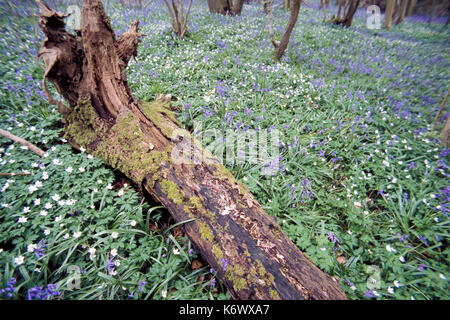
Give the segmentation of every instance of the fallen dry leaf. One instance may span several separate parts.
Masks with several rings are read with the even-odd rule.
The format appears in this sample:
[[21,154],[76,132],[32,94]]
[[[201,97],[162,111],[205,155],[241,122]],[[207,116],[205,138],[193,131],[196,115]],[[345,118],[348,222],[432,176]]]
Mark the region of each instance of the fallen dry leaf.
[[191,265],[191,269],[194,270],[196,270],[202,267],[203,265],[203,263],[196,259],[196,260],[193,261]]

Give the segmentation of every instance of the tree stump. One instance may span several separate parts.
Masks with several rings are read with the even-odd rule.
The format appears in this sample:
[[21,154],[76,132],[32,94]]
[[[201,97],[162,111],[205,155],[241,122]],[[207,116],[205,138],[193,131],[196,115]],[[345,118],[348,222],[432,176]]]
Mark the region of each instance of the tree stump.
[[[170,107],[170,101],[159,99],[153,102],[136,101],[128,85],[125,70],[131,57],[137,55],[137,46],[142,35],[138,30],[138,20],[127,31],[117,39],[100,0],[85,0],[82,10],[81,30],[75,35],[66,32],[63,18],[68,15],[57,12],[38,0],[40,11],[39,24],[46,37],[38,54],[46,64],[44,81],[51,80],[68,105],[58,102],[60,111],[64,116],[66,139],[80,145],[112,167],[121,171],[167,208],[177,222],[192,220],[183,225],[186,233],[197,250],[210,265],[235,299],[346,299],[337,281],[317,268],[283,232],[280,226],[266,213],[244,185],[239,182],[214,156],[205,150],[186,130],[182,129]],[[179,161],[181,144],[189,146],[190,156],[189,161]]]

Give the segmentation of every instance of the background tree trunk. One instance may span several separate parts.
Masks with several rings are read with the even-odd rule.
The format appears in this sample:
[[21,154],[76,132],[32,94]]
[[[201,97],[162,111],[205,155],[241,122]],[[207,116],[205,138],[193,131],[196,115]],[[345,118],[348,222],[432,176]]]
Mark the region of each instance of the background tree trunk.
[[229,7],[228,0],[207,0],[208,5],[209,9],[210,12],[213,13],[227,14],[230,8]]
[[245,0],[207,0],[208,5],[210,12],[215,13],[235,15],[240,15],[242,11]]
[[320,4],[323,10],[324,18],[323,20],[326,21],[327,19],[327,10],[326,5],[327,7],[327,1],[325,0],[321,0]]
[[402,0],[400,7],[399,6],[399,11],[398,16],[395,22],[395,24],[399,24],[400,23],[404,20],[406,13],[408,2],[408,0]]
[[82,29],[79,35],[69,34],[65,29],[63,19],[65,15],[54,11],[38,0],[40,11],[39,24],[46,37],[39,52],[46,65],[44,80],[51,80],[69,105],[64,113],[66,139],[84,147],[86,151],[100,158],[107,164],[121,171],[167,208],[177,222],[184,222],[185,232],[202,256],[216,272],[234,298],[241,299],[346,299],[345,295],[335,280],[318,269],[283,232],[280,226],[266,213],[244,185],[237,181],[225,167],[185,130],[181,128],[170,107],[170,101],[163,98],[151,103],[136,101],[128,85],[125,70],[131,57],[136,56],[138,43],[142,35],[138,31],[138,22],[133,23],[129,30],[117,39],[100,0],[85,0],[82,10]]
[[[360,0],[350,0],[346,2],[342,0],[339,3],[339,9],[338,7],[337,17],[333,16],[331,20],[329,21],[331,22],[338,25],[343,25],[347,27],[350,27],[352,23],[354,15],[356,12],[359,6]],[[341,10],[343,6],[344,8],[343,18],[340,18],[341,14]]]
[[301,0],[292,0],[291,5],[291,14],[287,25],[284,33],[280,42],[276,47],[275,54],[275,60],[280,61],[283,54],[286,49],[290,39],[291,34],[295,26],[299,13],[301,4]]
[[291,10],[293,0],[283,0],[283,8],[286,10]]
[[395,0],[387,0],[385,15],[384,27],[390,30],[392,21],[392,17],[394,12],[395,6]]
[[417,2],[417,0],[411,0],[409,3],[409,5],[407,11],[407,16],[411,16],[413,15],[415,6]]
[[445,124],[441,132],[440,136],[441,142],[446,146],[444,147],[449,148],[450,146],[450,115],[447,119]]
[[241,15],[242,9],[243,9],[244,1],[246,0],[234,0],[233,5],[231,8],[231,14],[236,15]]

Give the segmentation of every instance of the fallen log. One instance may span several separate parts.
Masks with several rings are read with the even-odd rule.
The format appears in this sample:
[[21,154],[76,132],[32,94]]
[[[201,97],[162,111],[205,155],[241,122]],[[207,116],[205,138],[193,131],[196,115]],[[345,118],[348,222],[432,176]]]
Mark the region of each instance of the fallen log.
[[[131,57],[136,56],[138,43],[142,35],[138,30],[138,20],[116,40],[109,18],[105,13],[100,0],[86,0],[83,5],[81,30],[75,35],[67,33],[63,22],[64,14],[57,12],[38,0],[40,11],[39,24],[46,37],[38,54],[46,63],[44,81],[50,80],[69,105],[58,108],[64,115],[66,139],[80,145],[112,167],[121,171],[167,208],[177,222],[193,220],[184,224],[185,231],[197,250],[216,272],[234,298],[239,299],[346,299],[337,281],[317,268],[283,232],[280,226],[266,213],[244,185],[237,181],[229,171],[182,128],[170,108],[170,100],[162,98],[150,103],[137,101],[133,96],[127,82],[125,70]],[[188,144],[190,153],[189,161],[179,161]]]

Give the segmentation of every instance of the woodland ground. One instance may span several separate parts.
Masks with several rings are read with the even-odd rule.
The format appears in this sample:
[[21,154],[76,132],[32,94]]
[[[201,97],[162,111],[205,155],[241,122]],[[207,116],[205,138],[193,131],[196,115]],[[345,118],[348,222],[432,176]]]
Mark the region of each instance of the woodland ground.
[[[431,130],[434,117],[449,86],[449,28],[440,19],[428,24],[426,18],[414,16],[390,30],[368,30],[365,10],[359,10],[352,26],[346,30],[324,22],[315,2],[303,6],[289,46],[280,64],[273,63],[273,51],[260,4],[245,5],[242,16],[231,17],[209,14],[205,1],[194,0],[187,37],[181,41],[173,34],[163,2],[157,1],[145,10],[123,8],[118,1],[108,1],[106,9],[119,35],[138,17],[145,37],[139,47],[137,61],[129,63],[128,80],[136,98],[151,101],[159,93],[172,93],[179,108],[179,120],[190,129],[196,119],[204,128],[244,132],[250,129],[279,130],[281,157],[271,165],[279,170],[272,176],[261,175],[261,164],[235,163],[226,165],[247,186],[268,213],[277,218],[285,232],[322,270],[340,279],[341,286],[350,299],[449,299],[449,221],[448,150],[438,143],[438,133]],[[42,158],[0,137],[0,173],[25,172],[30,175],[0,178],[0,299],[229,299],[229,295],[194,250],[164,209],[148,201],[123,177],[84,152],[78,154],[60,137],[61,119],[53,106],[49,106],[42,90],[43,63],[36,58],[43,36],[37,25],[37,8],[30,0],[13,4],[1,2],[0,127],[26,139],[47,151]],[[279,8],[274,10],[275,29],[279,37],[289,14]],[[49,5],[65,11],[67,3],[48,0]],[[205,145],[214,148],[217,141],[204,140]]]

